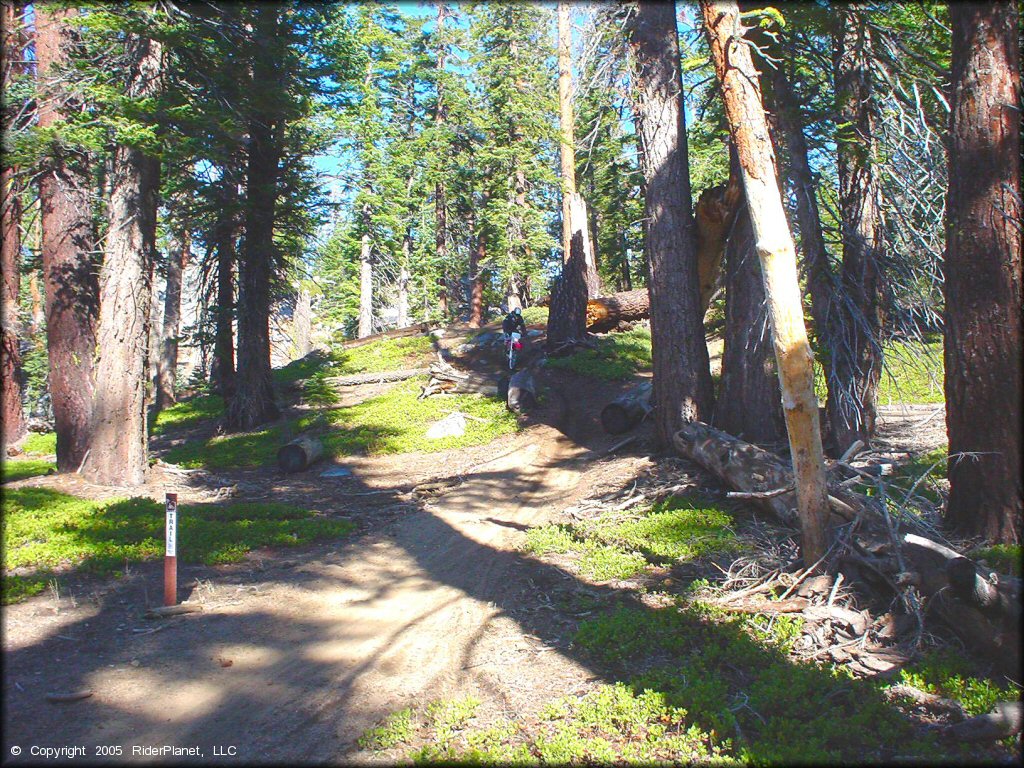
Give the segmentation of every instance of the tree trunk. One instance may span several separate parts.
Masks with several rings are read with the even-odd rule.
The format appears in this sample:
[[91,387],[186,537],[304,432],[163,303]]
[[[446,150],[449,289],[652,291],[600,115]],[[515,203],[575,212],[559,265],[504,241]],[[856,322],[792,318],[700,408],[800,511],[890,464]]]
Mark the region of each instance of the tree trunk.
[[1020,58],[1017,5],[1013,3],[951,4],[953,82],[945,275],[945,394],[950,456],[968,452],[976,455],[950,461],[948,472],[951,488],[946,515],[949,521],[966,533],[1009,544],[1020,544],[1022,507],[1021,408],[1022,397],[1021,320],[1022,270],[1020,120]]
[[549,349],[566,342],[584,340],[586,336],[587,287],[585,279],[586,269],[583,240],[584,229],[577,229],[572,236],[570,260],[565,265],[552,293],[547,332],[547,345]]
[[[93,366],[96,349],[95,326],[98,310],[98,286],[94,261],[95,240],[89,196],[91,181],[86,157],[54,145],[40,176],[41,251],[45,298],[47,348],[49,360],[49,385],[56,435],[56,461],[59,472],[76,471],[80,466],[90,446],[90,423],[93,394]],[[36,48],[37,68],[45,98],[39,100],[37,110],[39,127],[47,128],[65,116],[55,106],[63,101],[46,80],[52,71],[63,66],[67,59],[68,36],[67,19],[77,11],[38,4],[36,23]]]
[[737,163],[730,162],[730,177],[727,184],[707,188],[701,195],[695,208],[695,215],[697,234],[697,257],[700,286],[700,303],[702,319],[707,310],[717,285],[728,238],[742,201],[742,187]]
[[175,242],[168,259],[166,288],[157,377],[157,387],[155,407],[159,411],[177,401],[175,392],[177,375],[178,349],[181,311],[182,276],[189,257],[190,239],[188,230],[183,227]]
[[293,340],[297,357],[302,358],[309,354],[313,350],[312,339],[312,322],[311,295],[305,287],[299,287],[295,309],[293,315]]
[[832,359],[835,346],[832,325],[838,310],[835,306],[836,296],[833,273],[828,261],[817,198],[817,187],[808,158],[808,152],[798,100],[781,68],[772,69],[772,92],[777,101],[775,113],[778,127],[783,134],[789,160],[788,175],[793,187],[807,289],[810,296],[810,307],[819,348],[826,352],[820,360],[824,371],[830,402],[838,402],[838,393],[832,393],[836,385],[832,369]]
[[[155,254],[157,199],[160,165],[159,160],[136,147],[121,145],[114,152],[109,228],[100,280],[101,299],[97,341],[96,387],[92,411],[92,438],[82,471],[96,484],[134,486],[144,484],[148,470],[148,453],[146,411],[147,358],[152,266]],[[162,68],[162,48],[159,42],[129,34],[125,43],[132,61],[128,84],[128,97],[136,99],[153,99],[160,92]]]
[[784,441],[786,436],[778,379],[773,369],[770,326],[749,213],[744,205],[737,218],[726,249],[726,310],[725,337],[720,388],[716,400],[714,426],[748,442],[764,444]]
[[[230,429],[249,430],[278,416],[279,412],[274,396],[271,368],[269,323],[270,305],[270,281],[274,266],[275,246],[273,240],[281,147],[282,118],[270,106],[250,116],[245,217],[245,234],[239,266],[238,335],[236,390],[227,408],[226,421]],[[283,88],[282,75],[275,63],[275,56],[260,53],[264,47],[273,49],[276,37],[278,7],[269,4],[253,6],[255,31],[252,56],[253,85],[274,93]]]
[[382,340],[387,339],[403,338],[425,334],[429,332],[431,326],[427,323],[420,323],[403,328],[399,328],[350,341],[344,342],[341,346],[341,350],[350,349],[362,346]]
[[793,241],[787,226],[781,195],[776,180],[774,159],[758,83],[748,48],[733,37],[741,27],[736,3],[701,0],[701,7],[717,76],[722,86],[724,102],[732,140],[738,152],[744,186],[772,325],[774,346],[795,477],[802,534],[802,556],[808,565],[818,560],[828,548],[828,502],[816,399],[813,387],[813,355],[808,342],[803,317]]
[[664,445],[670,445],[672,436],[684,422],[709,417],[713,401],[713,388],[700,308],[695,222],[693,218],[681,84],[680,61],[674,2],[641,1],[629,24],[635,119],[640,146],[640,164],[645,182],[645,250],[650,273],[648,288],[650,295],[654,378],[652,399],[658,439]]
[[[438,179],[434,186],[435,218],[435,250],[437,263],[441,271],[441,275],[437,280],[439,291],[439,305],[442,322],[446,322],[449,315],[448,289],[446,276],[448,259],[447,246],[448,237],[446,188],[443,179]],[[447,48],[442,46],[437,59],[437,98],[434,119],[439,134],[447,119],[447,111],[444,99],[442,73],[446,65],[447,55]],[[442,2],[438,4],[434,34],[440,35],[444,29],[445,21],[451,13],[446,4]]]
[[215,311],[215,333],[213,362],[211,368],[211,379],[226,403],[234,396],[236,385],[234,351],[234,272],[236,257],[236,217],[234,208],[237,203],[237,191],[234,183],[224,183],[224,206],[213,229],[213,237],[216,250],[217,296]]
[[835,382],[827,408],[837,449],[840,454],[857,439],[868,445],[875,429],[877,390],[882,368],[882,354],[879,339],[885,319],[881,292],[883,288],[882,253],[884,246],[875,142],[876,120],[870,76],[872,55],[871,40],[864,9],[852,5],[840,7],[841,27],[836,36],[836,95],[841,129],[837,144],[840,210],[842,219],[843,255],[841,281],[849,306],[835,330],[832,366]]
[[[3,285],[0,301],[0,331],[2,338],[0,379],[2,390],[2,406],[0,410],[0,456],[6,456],[7,446],[21,439],[26,434],[26,422],[23,405],[23,385],[19,339],[22,335],[18,301],[20,285],[21,215],[21,182],[16,180],[17,169],[10,165],[5,157],[0,175],[0,261]],[[2,90],[7,93],[15,62],[23,56],[20,43],[20,22],[17,18],[17,5],[13,2],[4,2],[2,6],[3,55],[2,76]],[[7,105],[3,104],[2,131],[5,136],[15,128]]]
[[563,265],[569,264],[573,232],[570,205],[570,197],[576,193],[575,168],[574,114],[571,96],[572,79],[571,64],[571,22],[570,18],[571,6],[566,0],[559,0],[557,7],[557,29],[558,97],[559,109],[561,189],[562,195],[562,229]]
[[403,240],[402,254],[403,260],[399,270],[397,289],[397,328],[406,327],[409,323],[409,289],[410,275],[408,266],[411,260],[412,248],[412,231],[407,227]]
[[471,328],[480,328],[483,324],[483,286],[482,265],[486,258],[486,240],[482,227],[477,233],[475,246],[471,249],[469,265],[470,294],[469,299],[469,314],[468,323]]
[[[372,268],[372,252],[369,232],[364,232],[361,239],[360,256],[360,281],[359,310],[357,336],[361,338],[371,335],[373,331],[372,286],[373,273]],[[368,214],[364,210],[364,218],[368,218]]]

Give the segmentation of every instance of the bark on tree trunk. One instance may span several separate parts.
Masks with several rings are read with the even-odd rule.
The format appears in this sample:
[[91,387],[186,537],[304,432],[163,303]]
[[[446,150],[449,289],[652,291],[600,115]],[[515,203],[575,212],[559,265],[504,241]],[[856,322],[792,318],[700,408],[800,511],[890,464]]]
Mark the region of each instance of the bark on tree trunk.
[[585,280],[586,269],[583,240],[583,230],[578,229],[573,234],[569,262],[565,264],[552,294],[547,332],[547,345],[549,349],[569,341],[580,341],[586,338],[587,287]]
[[776,179],[774,159],[757,79],[748,48],[733,37],[742,29],[736,2],[700,1],[716,73],[721,84],[732,140],[737,149],[772,325],[774,346],[796,483],[802,534],[801,551],[807,565],[820,559],[828,547],[828,502],[816,399],[813,387],[813,359],[804,324],[794,248]]
[[234,208],[237,203],[237,191],[234,183],[225,183],[224,188],[224,205],[213,231],[213,239],[216,247],[217,297],[215,312],[215,334],[213,362],[211,368],[211,379],[226,403],[233,397],[236,387],[234,351],[234,270],[236,258],[236,217]]
[[[9,165],[5,157],[0,175],[0,268],[4,289],[0,297],[0,332],[3,336],[0,351],[0,388],[2,392],[2,406],[0,410],[0,456],[6,456],[7,446],[21,439],[26,433],[26,421],[22,402],[23,386],[19,339],[22,333],[19,315],[18,299],[20,286],[21,214],[21,182],[16,180],[17,169]],[[14,62],[22,58],[20,23],[17,17],[17,3],[5,1],[2,6],[2,26],[3,42],[2,89],[6,93],[15,67]],[[2,129],[5,136],[15,127],[8,106],[3,104]]]
[[[117,146],[114,156],[109,228],[100,280],[101,298],[97,343],[96,385],[92,411],[92,438],[82,472],[96,484],[134,486],[144,484],[148,469],[148,453],[146,416],[147,354],[152,266],[155,255],[157,195],[159,184],[160,161],[137,147]],[[162,48],[159,42],[129,34],[126,45],[132,60],[128,91],[131,98],[155,98],[161,86]]]
[[950,454],[977,453],[949,463],[950,496],[946,514],[949,521],[966,533],[1009,544],[1020,544],[1022,508],[1021,404],[1022,400],[1021,315],[1022,273],[1020,115],[1021,86],[1017,4],[1011,3],[951,4],[953,83],[945,272],[945,395]]
[[312,339],[312,322],[311,295],[305,287],[299,287],[295,309],[293,315],[293,340],[297,357],[302,358],[309,354],[313,350]]
[[672,436],[684,422],[710,417],[714,394],[700,308],[695,226],[692,211],[675,10],[675,3],[641,1],[629,24],[630,45],[633,56],[633,88],[635,119],[640,146],[640,165],[645,181],[645,250],[650,273],[651,322],[654,376],[652,401],[658,438],[663,445],[670,445]]
[[570,4],[564,0],[559,0],[557,8],[557,24],[558,40],[557,47],[559,120],[560,136],[560,168],[561,172],[563,265],[569,264],[573,232],[570,205],[570,197],[576,193],[575,168],[574,113],[571,97],[572,76],[571,69],[571,35]]
[[720,388],[716,400],[714,426],[748,442],[764,444],[785,441],[786,435],[779,386],[771,346],[771,331],[749,213],[744,205],[737,218],[726,249],[726,324]]
[[835,76],[839,116],[843,126],[837,144],[839,195],[843,238],[842,287],[850,305],[835,328],[832,370],[836,385],[830,390],[831,398],[827,406],[837,450],[840,454],[858,439],[868,444],[875,430],[877,390],[882,368],[882,354],[879,339],[884,322],[882,251],[884,246],[875,142],[876,120],[870,76],[872,55],[870,34],[863,9],[851,5],[840,8],[841,27],[836,36]]
[[[95,237],[90,214],[89,190],[91,185],[87,157],[54,146],[40,177],[41,248],[44,285],[49,376],[48,381],[57,438],[56,461],[59,472],[75,471],[80,467],[90,444],[90,421],[94,385],[92,375],[96,348],[95,325],[98,312],[98,287],[94,265]],[[41,86],[48,97],[38,101],[38,124],[45,129],[64,116],[54,107],[60,101],[47,79],[48,75],[67,61],[68,33],[66,20],[77,12],[39,4],[36,8],[36,57]]]
[[[281,147],[282,118],[268,107],[250,117],[245,218],[245,237],[239,262],[238,335],[236,390],[227,408],[226,421],[230,429],[249,430],[278,416],[279,410],[275,402],[271,372],[269,323],[270,305],[270,279],[273,269],[275,248],[273,240]],[[253,84],[273,91],[282,88],[280,72],[274,61],[275,56],[259,53],[266,48],[273,50],[276,38],[278,7],[269,4],[253,6],[256,12],[252,59]]]
[[412,233],[408,227],[403,238],[403,261],[400,267],[397,288],[397,327],[406,327],[409,323],[409,289],[410,275],[408,267],[411,259],[412,247]]
[[[446,321],[449,315],[448,289],[446,276],[448,255],[447,250],[448,229],[447,224],[447,204],[445,183],[439,179],[435,184],[435,250],[437,262],[443,274],[437,280],[439,292],[439,306],[442,322]],[[441,75],[446,65],[447,55],[447,48],[442,46],[437,59],[437,100],[434,118],[435,126],[439,129],[446,124],[447,111],[444,99],[443,79]],[[434,34],[439,35],[443,32],[445,21],[451,12],[444,2],[438,3],[436,24]]]
[[469,271],[470,289],[469,304],[470,309],[468,323],[471,328],[480,328],[483,323],[483,286],[482,265],[486,258],[486,244],[485,235],[482,228],[477,232],[475,245],[470,251]]
[[182,275],[189,258],[190,239],[188,230],[183,227],[175,242],[175,248],[169,253],[159,361],[157,375],[157,388],[155,405],[157,412],[177,401],[175,392],[177,375],[178,347],[181,312]]
[[742,202],[743,194],[738,165],[735,161],[730,163],[730,176],[727,184],[708,188],[701,195],[695,208],[695,215],[697,234],[697,257],[700,286],[701,317],[706,313],[718,282],[727,241]]

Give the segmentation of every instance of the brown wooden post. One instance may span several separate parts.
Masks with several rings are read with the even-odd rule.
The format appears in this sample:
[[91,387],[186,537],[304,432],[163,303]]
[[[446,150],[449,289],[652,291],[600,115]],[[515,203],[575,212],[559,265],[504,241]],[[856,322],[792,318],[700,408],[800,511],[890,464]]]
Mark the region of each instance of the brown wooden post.
[[165,552],[164,575],[164,606],[171,606],[177,604],[177,584],[176,545],[178,521],[177,516],[177,493],[167,493],[165,505]]

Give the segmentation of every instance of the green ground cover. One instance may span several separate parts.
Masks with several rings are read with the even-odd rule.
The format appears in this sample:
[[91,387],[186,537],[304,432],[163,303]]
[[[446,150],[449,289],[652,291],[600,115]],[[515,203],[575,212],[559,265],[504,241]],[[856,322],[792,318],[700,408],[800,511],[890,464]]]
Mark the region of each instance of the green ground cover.
[[526,537],[526,551],[539,555],[553,553],[573,555],[579,572],[594,580],[627,579],[640,573],[649,565],[669,565],[675,562],[694,559],[718,552],[736,551],[738,545],[731,527],[732,521],[730,514],[696,497],[671,497],[655,504],[635,507],[622,512],[607,513],[595,519],[569,524],[556,524],[530,529]]
[[27,436],[23,445],[23,449],[26,455],[53,455],[56,451],[56,435],[53,431],[46,433],[31,433]]
[[652,365],[651,354],[651,338],[649,329],[638,328],[627,332],[610,334],[595,338],[595,349],[583,349],[565,357],[548,359],[546,365],[553,368],[573,371],[578,374],[606,381],[622,380],[627,379],[639,372],[650,370]]
[[7,459],[0,463],[0,482],[7,483],[42,475],[46,475],[57,470],[54,462],[38,459]]
[[[896,403],[919,404],[944,404],[943,382],[944,372],[942,340],[925,342],[907,341],[897,341],[887,344],[884,349],[885,365],[878,387],[878,404],[891,405]],[[827,396],[826,384],[821,363],[815,358],[815,391],[821,404],[825,403]]]
[[[42,488],[6,489],[3,502],[3,603],[10,603],[42,590],[58,569],[70,567],[87,573],[118,575],[129,564],[163,556],[164,506],[145,497],[105,501],[92,501]],[[356,528],[352,522],[284,503],[184,504],[179,509],[179,558],[184,562],[211,564],[239,561],[253,548],[296,546],[346,535]]]
[[[256,432],[216,436],[204,441],[194,440],[170,449],[165,456],[166,461],[190,468],[202,467],[213,469],[262,466],[275,460],[277,450],[294,434],[314,432],[320,438],[329,457],[358,454],[386,454],[416,451],[434,452],[486,443],[502,435],[516,431],[518,425],[514,415],[509,413],[501,401],[476,395],[457,395],[441,398],[417,399],[420,380],[412,379],[401,383],[379,396],[350,407],[323,410],[284,424],[277,424]],[[468,415],[465,435],[434,440],[426,438],[426,432],[433,423],[456,410]]]
[[175,404],[159,412],[152,421],[150,425],[150,434],[154,436],[164,434],[168,431],[219,417],[224,411],[224,399],[218,395],[202,395]]

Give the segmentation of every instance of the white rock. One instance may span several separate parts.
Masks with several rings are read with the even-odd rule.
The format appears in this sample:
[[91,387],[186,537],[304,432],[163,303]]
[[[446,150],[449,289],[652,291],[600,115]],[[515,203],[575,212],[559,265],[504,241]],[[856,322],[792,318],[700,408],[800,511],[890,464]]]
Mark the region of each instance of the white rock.
[[463,414],[459,412],[454,412],[439,421],[434,423],[427,431],[426,436],[429,439],[440,439],[448,437],[456,437],[461,436],[465,433],[466,425],[466,420]]

